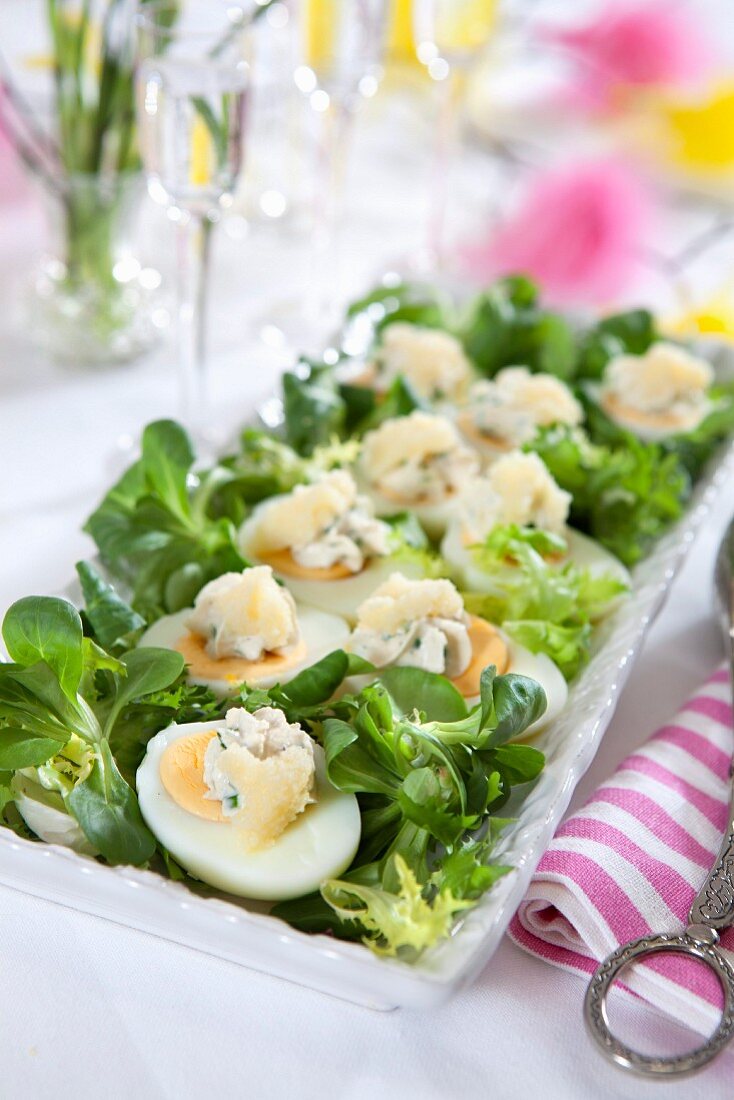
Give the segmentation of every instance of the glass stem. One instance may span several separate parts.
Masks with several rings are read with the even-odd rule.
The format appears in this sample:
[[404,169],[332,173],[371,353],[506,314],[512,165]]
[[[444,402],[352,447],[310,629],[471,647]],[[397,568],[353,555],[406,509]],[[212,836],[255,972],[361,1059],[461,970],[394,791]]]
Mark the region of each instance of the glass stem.
[[177,225],[177,262],[179,323],[178,328],[179,387],[180,415],[183,423],[197,441],[201,442],[207,422],[209,393],[208,386],[206,326],[207,316],[207,295],[212,222],[204,216],[193,213],[184,213]]
[[[353,113],[346,104],[332,102],[322,119],[323,123],[317,153],[316,190],[314,196],[313,262],[307,311],[315,321],[322,322],[325,330],[336,316],[338,299],[341,292],[341,228],[343,217],[345,177]],[[324,331],[324,338],[330,334]]]
[[428,249],[430,266],[440,268],[446,260],[449,249],[447,238],[447,219],[451,189],[452,176],[455,169],[460,147],[460,128],[459,124],[460,106],[464,82],[462,73],[452,68],[443,81],[438,83],[439,105],[434,146],[428,228]]

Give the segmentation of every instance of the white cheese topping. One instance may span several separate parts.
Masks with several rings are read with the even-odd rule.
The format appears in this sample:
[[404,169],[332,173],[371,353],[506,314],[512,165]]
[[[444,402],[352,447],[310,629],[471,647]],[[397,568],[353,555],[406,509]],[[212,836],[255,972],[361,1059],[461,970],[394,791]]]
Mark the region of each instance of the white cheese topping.
[[460,594],[449,580],[411,580],[395,572],[357,610],[358,621],[349,643],[350,650],[370,661],[377,667],[392,665],[412,666],[452,677],[460,676],[471,663],[472,647],[468,631],[468,620]]
[[455,426],[445,417],[415,411],[408,416],[387,420],[378,429],[367,433],[364,439],[360,465],[364,475],[375,488],[388,496],[404,501],[438,501],[455,493],[479,468],[479,459],[475,452],[463,444]]
[[272,501],[263,508],[254,536],[255,551],[264,552],[289,548],[296,563],[307,568],[321,569],[343,563],[353,574],[361,571],[367,559],[389,554],[390,526],[375,518],[372,505],[367,497],[359,495],[352,475],[345,471],[335,470],[325,475],[316,483],[296,487],[292,492]]
[[493,380],[481,380],[471,387],[465,408],[475,428],[482,434],[513,446],[518,447],[532,439],[538,427],[559,423],[578,425],[583,419],[582,407],[565,384],[553,376],[545,373],[534,374],[524,367],[511,367],[500,371]]
[[448,333],[407,323],[394,323],[385,330],[375,356],[377,371],[376,385],[378,389],[386,390],[397,376],[403,376],[421,397],[434,399],[455,397],[472,380],[472,368],[460,342]]
[[222,802],[223,816],[236,819],[250,835],[250,847],[258,847],[273,841],[306,806],[316,800],[314,750],[313,741],[297,723],[288,723],[283,713],[275,708],[263,707],[252,713],[240,708],[231,708],[226,715],[226,728],[218,731],[208,744],[204,759],[204,782],[207,788],[205,798]]
[[714,373],[710,364],[673,344],[661,342],[655,344],[642,356],[623,355],[611,360],[605,370],[601,395],[611,395],[623,405],[647,413],[680,413],[684,415],[692,410],[703,410],[706,406],[706,391],[713,383]]
[[467,486],[459,503],[459,520],[465,545],[483,541],[495,526],[512,524],[531,526],[558,533],[565,528],[572,498],[570,494],[559,488],[539,456],[533,453],[511,452],[497,460],[483,477],[477,478]]
[[300,636],[295,603],[291,594],[275,581],[271,568],[266,565],[246,569],[241,573],[227,573],[210,582],[199,592],[192,611],[185,622],[188,629],[206,640],[206,652],[213,658],[237,657],[252,661],[260,659],[265,652],[281,653],[297,643]]

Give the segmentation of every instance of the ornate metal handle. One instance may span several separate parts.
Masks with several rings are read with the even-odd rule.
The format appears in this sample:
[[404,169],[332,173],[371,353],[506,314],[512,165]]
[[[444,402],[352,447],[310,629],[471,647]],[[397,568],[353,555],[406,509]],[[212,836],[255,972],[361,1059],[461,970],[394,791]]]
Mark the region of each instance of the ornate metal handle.
[[[642,938],[620,948],[609,956],[596,971],[587,989],[584,1008],[585,1019],[592,1036],[608,1059],[621,1067],[649,1077],[672,1077],[692,1073],[713,1059],[734,1035],[734,969],[717,947],[718,935],[714,930],[693,926],[684,933],[677,935],[662,934]],[[689,1053],[680,1056],[660,1057],[644,1055],[627,1046],[612,1034],[606,1008],[606,1000],[612,985],[626,967],[646,957],[667,952],[690,956],[709,966],[715,973],[722,988],[724,999],[721,1019],[717,1028],[706,1042]]]
[[689,925],[698,925],[703,924],[716,929],[726,928],[734,922],[734,788],[729,816],[728,830],[724,837],[715,865],[699,894],[694,901],[689,914]]

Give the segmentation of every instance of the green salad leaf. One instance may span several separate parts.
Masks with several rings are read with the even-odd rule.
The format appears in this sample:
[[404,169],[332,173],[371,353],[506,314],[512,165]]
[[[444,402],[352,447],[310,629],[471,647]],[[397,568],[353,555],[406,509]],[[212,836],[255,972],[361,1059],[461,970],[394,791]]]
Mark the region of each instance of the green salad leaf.
[[573,379],[576,365],[576,350],[573,330],[564,316],[541,307],[537,287],[529,280],[521,276],[512,276],[499,280],[473,300],[457,330],[467,353],[482,374],[491,377],[505,366],[524,365],[534,371],[548,372],[566,380]]
[[237,547],[235,526],[228,517],[212,518],[207,511],[212,497],[233,474],[218,466],[197,479],[192,473],[194,456],[186,431],[173,421],[157,421],[147,426],[143,433],[141,458],[129,468],[88,519],[84,529],[94,538],[102,559],[111,574],[132,586],[132,608],[150,622],[163,615],[191,605],[202,585],[225,572],[242,570],[248,564]]
[[496,527],[483,542],[473,548],[472,553],[477,563],[487,575],[491,588],[489,592],[463,592],[467,611],[499,624],[521,644],[535,653],[543,652],[553,660],[567,679],[572,679],[589,659],[593,624],[627,588],[622,582],[610,574],[593,574],[570,563],[559,565],[556,557],[566,551],[567,542],[556,534],[536,529],[510,525]]
[[3,636],[9,655],[13,661],[22,666],[27,666],[42,662],[55,674],[62,692],[71,700],[75,700],[84,665],[82,641],[83,631],[79,615],[71,604],[59,601],[51,597],[27,597],[16,602],[6,617],[3,627]]
[[362,812],[362,837],[357,860],[343,877],[326,883],[319,894],[279,905],[272,912],[298,927],[362,939],[378,952],[413,955],[447,934],[457,913],[473,904],[507,869],[489,864],[492,845],[499,831],[489,823],[509,797],[512,786],[532,782],[543,768],[544,756],[534,747],[507,742],[522,733],[545,710],[546,698],[538,682],[517,675],[496,676],[492,666],[482,675],[481,702],[471,710],[446,678],[411,668],[388,669],[358,694],[337,699],[319,725],[330,781],[339,789],[357,794]]
[[594,444],[581,430],[564,426],[542,429],[525,449],[538,453],[559,485],[572,494],[571,521],[578,528],[587,532],[627,565],[633,565],[645,555],[654,541],[680,517],[691,490],[690,476],[677,455],[665,452],[658,444],[646,444],[627,433],[623,446],[611,447]]
[[653,315],[643,308],[607,316],[583,333],[579,342],[577,369],[577,378],[597,380],[601,378],[607,365],[611,359],[623,354],[642,355],[657,341],[661,339]]
[[87,624],[92,635],[99,645],[110,652],[115,652],[118,648],[128,649],[138,638],[145,627],[145,619],[136,612],[125,602],[112,585],[105,581],[97,570],[89,562],[77,562],[76,569],[81,587],[85,605],[82,621]]
[[[375,429],[386,420],[406,416],[418,409],[426,409],[427,405],[419,396],[409,382],[403,376],[397,376],[384,394],[379,395],[372,388],[361,387],[363,392],[370,395],[370,399],[361,396],[358,405],[355,405],[355,397],[358,387],[341,387],[341,392],[350,414],[351,428],[352,433],[361,436],[366,432]],[[358,420],[355,416],[356,407],[362,414]]]
[[346,407],[334,374],[333,365],[303,360],[295,371],[284,373],[283,380],[284,432],[286,441],[299,455],[310,456],[317,446],[329,444],[332,440],[344,437],[346,422]]
[[327,880],[322,887],[322,896],[341,922],[356,922],[364,932],[363,941],[378,955],[395,956],[403,949],[419,953],[450,933],[457,914],[473,906],[475,900],[464,897],[455,897],[449,884],[439,891],[434,891],[430,901],[424,895],[424,889],[402,856],[396,853],[394,863],[399,882],[397,892],[345,880]]
[[701,475],[705,466],[713,457],[719,446],[734,435],[734,391],[722,387],[713,387],[709,394],[713,404],[712,409],[696,428],[689,432],[671,437],[663,442],[662,446],[665,451],[676,455],[694,480]]
[[[734,387],[714,386],[708,393],[713,406],[697,427],[688,432],[675,434],[659,441],[657,445],[661,454],[676,457],[682,467],[694,481],[700,476],[706,463],[712,458],[717,448],[734,433]],[[634,436],[614,422],[597,403],[591,393],[586,393],[585,400],[587,429],[589,436],[594,443],[612,448],[627,449]]]
[[211,493],[207,506],[207,514],[214,518],[228,518],[238,527],[253,506],[273,496],[290,492],[298,485],[312,481],[332,469],[349,465],[358,456],[359,444],[355,441],[333,441],[315,447],[308,457],[304,457],[288,444],[260,429],[248,428],[241,434],[239,451],[222,459],[219,464],[221,479]]
[[362,342],[371,344],[382,329],[391,324],[401,322],[434,328],[451,328],[452,310],[450,305],[436,289],[416,284],[404,283],[389,285],[381,284],[351,304],[347,311],[348,327],[360,326]]
[[183,657],[170,650],[138,648],[117,659],[83,636],[82,617],[68,601],[47,597],[28,597],[13,604],[3,620],[2,634],[13,663],[0,664],[0,767],[4,771],[19,771],[42,788],[56,789],[63,799],[63,808],[77,821],[93,848],[112,863],[145,863],[155,851],[156,842],[142,820],[134,791],[120,772],[110,747],[122,709],[144,704],[146,695],[169,688],[183,673]]
[[293,448],[262,430],[249,428],[242,433],[238,452],[221,460],[220,465],[232,475],[212,492],[209,510],[214,517],[227,517],[237,524],[243,521],[250,506],[272,496],[288,492],[308,479],[308,468],[304,460]]

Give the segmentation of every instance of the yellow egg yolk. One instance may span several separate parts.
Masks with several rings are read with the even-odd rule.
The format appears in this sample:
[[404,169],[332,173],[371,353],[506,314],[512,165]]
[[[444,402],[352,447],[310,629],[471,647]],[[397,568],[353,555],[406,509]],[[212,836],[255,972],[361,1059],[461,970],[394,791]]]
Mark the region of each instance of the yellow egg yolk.
[[246,682],[253,684],[267,677],[277,677],[289,670],[306,657],[307,651],[306,644],[302,637],[286,654],[266,653],[258,660],[250,661],[238,657],[213,658],[207,653],[205,639],[190,632],[181,637],[175,644],[174,648],[184,656],[190,674],[196,679],[225,681],[235,684]]
[[471,698],[480,694],[480,680],[483,670],[490,665],[495,665],[499,674],[503,674],[508,670],[510,660],[508,646],[494,625],[476,616],[471,616],[468,631],[472,647],[472,659],[466,670],[451,681],[465,698]]
[[226,819],[222,812],[220,801],[206,798],[207,789],[204,779],[204,758],[209,743],[216,735],[216,731],[210,730],[177,740],[168,745],[162,756],[160,764],[160,778],[165,790],[177,804],[190,813],[209,821],[224,823]]
[[226,773],[244,797],[244,807],[230,818],[223,815],[221,801],[206,797],[207,787],[204,778],[205,753],[216,731],[211,730],[178,739],[167,746],[160,760],[161,783],[174,802],[187,812],[211,822],[233,825],[238,830],[244,850],[255,851],[271,845],[297,816],[304,812],[312,800],[313,765],[309,756],[298,746],[292,746],[270,758],[258,759],[244,750],[232,757],[226,765]]
[[356,575],[343,563],[336,563],[331,566],[323,568],[315,568],[302,566],[294,559],[290,549],[271,551],[266,554],[259,554],[259,560],[272,567],[275,572],[299,579],[321,581],[335,581]]

